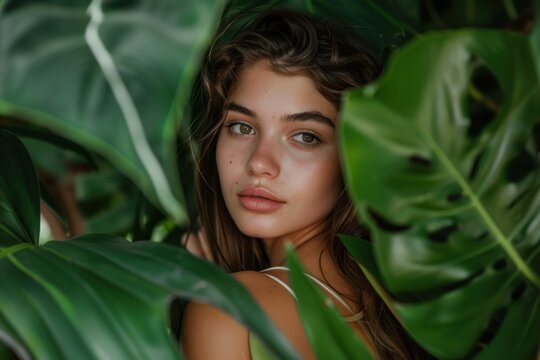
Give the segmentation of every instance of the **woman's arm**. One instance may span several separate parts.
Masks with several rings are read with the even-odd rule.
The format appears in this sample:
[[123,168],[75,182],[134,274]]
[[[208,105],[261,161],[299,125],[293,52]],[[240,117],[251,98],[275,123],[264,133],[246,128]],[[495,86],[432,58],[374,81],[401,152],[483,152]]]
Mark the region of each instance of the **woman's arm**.
[[248,333],[247,329],[230,316],[212,306],[196,302],[192,302],[187,306],[182,325],[181,338],[181,343],[186,359],[191,360],[205,360],[218,359],[229,360],[251,359],[248,342]]

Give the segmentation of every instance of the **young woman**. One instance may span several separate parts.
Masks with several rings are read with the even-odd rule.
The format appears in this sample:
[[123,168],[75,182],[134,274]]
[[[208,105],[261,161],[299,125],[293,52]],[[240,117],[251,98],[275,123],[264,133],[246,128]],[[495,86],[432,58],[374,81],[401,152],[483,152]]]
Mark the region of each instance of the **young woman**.
[[[244,284],[265,311],[306,360],[315,358],[303,329],[289,285],[288,274],[284,264],[284,244],[288,241],[292,243],[306,270],[325,290],[349,323],[351,328],[380,359],[420,359],[426,355],[412,343],[378,297],[336,235],[340,233],[365,235],[346,191],[341,173],[336,129],[339,121],[340,97],[345,89],[365,85],[379,75],[379,65],[349,30],[291,11],[280,10],[265,13],[243,27],[231,40],[220,40],[210,50],[203,67],[201,81],[206,110],[201,124],[197,182],[202,233],[188,237],[188,248],[223,266]],[[248,330],[226,314],[206,304],[192,303],[187,306],[183,321],[181,343],[188,359],[250,359]]]

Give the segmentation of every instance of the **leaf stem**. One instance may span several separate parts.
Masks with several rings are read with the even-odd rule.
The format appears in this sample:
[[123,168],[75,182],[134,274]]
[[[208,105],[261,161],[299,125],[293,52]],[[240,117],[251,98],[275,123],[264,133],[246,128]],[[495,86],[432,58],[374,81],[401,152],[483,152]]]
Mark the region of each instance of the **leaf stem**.
[[494,113],[498,113],[500,109],[500,105],[495,102],[488,97],[471,82],[469,82],[468,86],[468,90],[470,94],[473,98],[481,103]]
[[36,245],[32,244],[26,243],[23,243],[15,245],[2,249],[0,249],[0,259],[4,257],[8,257],[17,252],[26,248],[28,248]]
[[187,216],[184,210],[175,199],[163,169],[148,142],[139,112],[127,87],[123,80],[112,56],[100,38],[99,29],[105,17],[101,7],[104,0],[93,0],[87,8],[90,19],[85,32],[85,40],[103,73],[117,102],[126,124],[134,149],[146,172],[153,186],[153,190],[157,196],[159,202],[170,215],[179,223],[185,220]]

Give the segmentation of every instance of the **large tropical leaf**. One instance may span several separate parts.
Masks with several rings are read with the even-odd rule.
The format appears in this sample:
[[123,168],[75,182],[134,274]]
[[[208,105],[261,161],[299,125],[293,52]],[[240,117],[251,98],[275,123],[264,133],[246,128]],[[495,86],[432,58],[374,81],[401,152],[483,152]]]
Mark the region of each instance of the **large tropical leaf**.
[[[12,236],[18,243],[13,245],[8,231],[0,233],[0,340],[0,352],[4,352],[7,345],[22,359],[36,358],[43,359],[173,359],[178,358],[178,352],[167,329],[168,307],[174,297],[193,299],[209,303],[227,312],[248,326],[277,357],[287,359],[297,359],[292,347],[278,331],[243,287],[221,269],[194,256],[179,247],[145,241],[133,243],[111,235],[87,235],[67,241],[50,241],[42,246],[35,245],[39,221],[32,221],[21,228],[32,235],[19,238]],[[28,154],[16,137],[6,132],[0,132],[0,170],[9,169],[9,173],[2,173],[0,187],[1,194],[10,194],[9,201],[0,198],[6,216],[2,216],[2,225],[23,217],[32,220],[39,209],[37,182]],[[23,202],[23,207],[3,205],[16,204]],[[37,196],[24,197],[24,192]]]
[[40,223],[39,206],[39,190],[35,172],[30,157],[20,142],[10,141],[15,136],[5,131],[0,131],[0,248],[21,243],[32,243],[37,244],[39,239],[39,227]]
[[[13,349],[23,359],[26,351],[32,358],[47,359],[69,359],[75,356],[79,359],[173,359],[178,357],[176,348],[167,329],[167,308],[174,297],[189,298],[209,303],[224,310],[247,325],[281,359],[297,359],[291,347],[259,308],[246,290],[218,267],[198,259],[182,249],[169,245],[143,241],[134,243],[109,235],[86,235],[66,241],[51,241],[41,247],[27,244],[0,249],[0,341],[16,345]],[[189,336],[205,336],[200,333]]]
[[[346,98],[340,131],[347,178],[361,215],[373,231],[375,256],[383,282],[402,302],[395,307],[405,326],[428,351],[443,358],[469,358],[488,345],[484,352],[504,359],[506,353],[530,357],[540,342],[540,321],[540,174],[537,157],[532,141],[532,129],[540,113],[540,93],[528,39],[522,35],[493,31],[458,31],[427,35],[404,48],[393,58],[380,81],[364,89],[350,92]],[[404,295],[414,293],[419,301],[407,302]],[[479,72],[483,81],[476,79]]]
[[349,359],[368,360],[373,358],[365,343],[361,341],[344,320],[332,301],[324,296],[322,292],[304,273],[297,255],[293,251],[290,245],[287,249],[287,260],[290,271],[290,276],[293,289],[298,301],[298,309],[307,335],[317,359]]
[[14,0],[4,3],[0,19],[0,113],[21,117],[46,127],[102,155],[133,180],[144,193],[178,222],[185,220],[185,212],[181,204],[183,198],[176,168],[175,142],[178,125],[182,115],[201,55],[205,49],[216,26],[225,0],[192,0],[188,1],[162,0],[140,0],[132,2],[51,0],[29,1]]

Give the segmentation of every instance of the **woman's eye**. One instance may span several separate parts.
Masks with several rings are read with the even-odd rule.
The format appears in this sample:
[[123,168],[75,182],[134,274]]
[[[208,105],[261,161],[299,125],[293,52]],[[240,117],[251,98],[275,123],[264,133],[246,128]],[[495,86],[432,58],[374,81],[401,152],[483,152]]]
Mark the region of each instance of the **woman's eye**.
[[254,129],[250,126],[244,123],[233,123],[227,126],[229,127],[232,133],[240,135],[250,135],[254,134]]
[[295,134],[292,138],[296,141],[304,145],[308,145],[313,146],[320,145],[321,141],[316,135],[306,132]]

